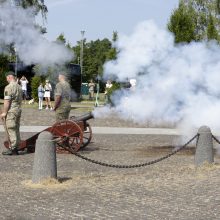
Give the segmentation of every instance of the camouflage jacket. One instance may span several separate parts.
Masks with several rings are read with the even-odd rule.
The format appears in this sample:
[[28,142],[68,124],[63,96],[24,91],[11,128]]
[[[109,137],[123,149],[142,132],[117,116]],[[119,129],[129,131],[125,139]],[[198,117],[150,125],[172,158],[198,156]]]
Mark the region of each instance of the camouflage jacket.
[[66,81],[62,82],[60,82],[56,84],[55,91],[55,96],[61,96],[61,100],[60,104],[58,108],[67,107],[71,106],[70,105],[71,95],[71,91],[70,84]]
[[22,89],[20,85],[16,82],[11,82],[5,87],[4,92],[4,99],[7,100],[11,100],[11,104],[9,109],[9,113],[10,112],[16,111],[21,109],[22,97]]

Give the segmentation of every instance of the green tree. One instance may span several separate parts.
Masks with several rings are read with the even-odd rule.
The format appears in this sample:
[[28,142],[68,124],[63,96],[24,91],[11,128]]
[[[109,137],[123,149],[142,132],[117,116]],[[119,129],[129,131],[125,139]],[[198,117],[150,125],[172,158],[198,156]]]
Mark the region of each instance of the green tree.
[[216,6],[217,14],[220,14],[220,0],[217,0],[216,2]]
[[80,64],[80,41],[77,41],[76,45],[72,47],[72,49],[74,53],[74,56],[75,54],[73,61],[72,59],[72,63],[79,64]]
[[[101,76],[102,74],[103,69],[102,67],[106,60],[107,60],[109,56],[109,52],[112,48],[112,42],[105,38],[106,39],[87,42],[84,39],[84,43],[83,64],[83,81],[85,82],[90,80],[91,79],[96,79],[97,75]],[[75,63],[78,63],[79,65],[80,49],[80,41],[78,41],[76,46],[72,48],[74,52],[75,56],[74,60],[71,62]]]
[[100,70],[100,68],[98,67],[102,66],[107,59],[107,55],[109,51],[112,47],[112,43],[106,38],[102,40],[91,41],[90,43],[87,43],[85,51],[86,51],[84,59],[84,68],[86,79],[89,80],[89,78],[95,78],[98,74]]
[[[35,17],[38,13],[42,13],[41,14],[44,19],[46,19],[46,15],[48,11],[47,7],[44,3],[44,0],[11,0],[11,3],[16,4],[14,5],[19,6],[25,9],[29,8],[30,7],[34,7],[35,11],[34,9],[34,13]],[[0,4],[4,3],[9,0],[1,0],[0,3]]]
[[173,12],[170,18],[170,20],[168,24],[168,29],[175,34],[175,41],[176,43],[185,42],[189,42],[193,40],[196,40],[195,26],[196,22],[196,14],[195,10],[191,7],[187,7],[183,2],[180,2],[179,7],[175,10]]
[[56,41],[61,43],[65,45],[66,43],[66,39],[64,35],[64,33],[62,33],[57,37]]
[[113,31],[112,40],[114,42],[116,42],[118,39],[118,35],[117,31]]
[[31,83],[31,94],[32,98],[35,98],[33,99],[38,100],[38,88],[41,82],[43,82],[43,80],[42,76],[36,75],[33,77],[32,76]]
[[14,0],[16,4],[24,8],[24,9],[35,6],[35,15],[38,15],[36,14],[41,13],[42,17],[45,19],[46,19],[46,15],[48,11],[47,7],[44,3],[44,0],[21,0],[17,1],[19,0]]
[[115,60],[117,57],[117,51],[114,45],[118,39],[118,34],[115,30],[113,33],[112,40],[113,46],[108,50],[110,51],[108,51],[106,56],[107,60]]
[[215,26],[213,16],[210,14],[209,20],[207,28],[207,39],[210,40],[217,40],[219,39],[218,32]]
[[[184,39],[182,40],[187,42],[194,40],[198,41],[205,40],[211,40],[215,39],[215,40],[219,41],[218,30],[220,30],[220,19],[219,15],[220,11],[220,0],[205,0],[207,1],[199,0],[180,0],[179,6],[174,12],[171,16],[170,21],[168,25],[168,29],[176,35],[174,36],[178,39],[178,33],[180,36],[180,32],[181,32],[185,33],[185,29],[189,28],[189,22],[184,23],[183,21],[182,26],[183,27],[177,26],[177,25],[179,17],[175,14],[179,14],[184,15],[184,20],[187,16],[191,17],[192,23],[193,21],[194,31],[194,35],[191,35],[191,40],[190,39],[190,35],[188,35],[187,41]],[[193,28],[188,31],[192,33]],[[188,21],[191,18],[187,18]],[[182,42],[180,37],[180,42]]]

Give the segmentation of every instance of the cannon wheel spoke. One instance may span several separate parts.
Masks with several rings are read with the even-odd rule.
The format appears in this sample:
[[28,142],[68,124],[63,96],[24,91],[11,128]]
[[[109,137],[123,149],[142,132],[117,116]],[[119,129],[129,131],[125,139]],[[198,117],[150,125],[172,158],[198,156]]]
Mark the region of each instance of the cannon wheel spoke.
[[[75,152],[79,150],[82,145],[83,139],[83,133],[79,125],[76,125],[78,124],[74,122],[69,120],[63,120],[65,121],[61,121],[54,124],[51,129],[51,133],[53,133],[54,137],[54,138],[58,140],[57,145],[58,147],[62,147],[67,150],[71,152]],[[60,137],[60,141],[59,139]]]
[[[79,132],[77,127],[77,130],[76,127],[73,127],[69,129],[71,130],[68,131],[69,136],[77,136]],[[81,128],[80,129],[81,131]]]
[[71,150],[71,152],[77,152],[80,148],[82,146],[83,138],[83,134],[80,127],[79,126],[80,131],[77,133],[76,133],[70,137],[69,138],[69,147]]
[[62,137],[63,135],[62,131],[58,129],[60,128],[56,126],[54,126],[51,128],[51,132],[52,134],[57,136],[58,137]]
[[90,142],[92,138],[92,130],[90,124],[87,122],[86,121],[85,127],[86,129],[83,134],[83,140],[82,144],[81,149],[85,148]]

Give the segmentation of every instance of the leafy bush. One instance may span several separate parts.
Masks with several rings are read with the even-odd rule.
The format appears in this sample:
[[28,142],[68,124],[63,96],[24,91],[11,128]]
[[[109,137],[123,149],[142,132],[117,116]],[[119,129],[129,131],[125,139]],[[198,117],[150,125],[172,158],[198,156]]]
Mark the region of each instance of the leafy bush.
[[107,89],[107,93],[110,97],[113,93],[114,92],[119,89],[121,88],[120,83],[114,82],[113,81],[112,87]]
[[121,88],[120,83],[114,82],[113,81],[112,86],[113,87],[106,89],[106,95],[105,93],[106,99],[106,103],[110,104],[112,107],[114,104],[112,100],[111,97],[115,91],[119,90]]
[[3,98],[4,94],[4,88],[7,84],[6,77],[5,78],[5,73],[9,70],[8,67],[8,57],[3,55],[0,55],[0,98]]
[[33,99],[38,100],[38,88],[40,84],[40,83],[44,81],[44,77],[43,76],[35,75],[36,76],[32,77],[31,82],[31,92],[32,98],[35,98]]

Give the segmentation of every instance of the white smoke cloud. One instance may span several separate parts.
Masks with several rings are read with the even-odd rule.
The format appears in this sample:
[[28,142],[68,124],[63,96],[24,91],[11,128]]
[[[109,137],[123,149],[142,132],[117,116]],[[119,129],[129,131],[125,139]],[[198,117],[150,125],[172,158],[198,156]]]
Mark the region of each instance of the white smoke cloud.
[[[164,122],[172,123],[184,128],[197,128],[203,125],[207,125],[212,129],[220,129],[220,47],[214,42],[192,43],[184,45],[175,45],[173,35],[167,31],[159,29],[153,21],[146,21],[139,24],[132,35],[128,36],[119,36],[119,40],[117,43],[117,48],[120,52],[116,61],[106,62],[104,74],[105,78],[117,77],[119,81],[126,81],[127,79],[134,78],[138,81],[134,91],[129,91],[117,92],[112,96],[115,104],[114,110],[124,118],[128,119],[132,119],[136,122],[142,123],[149,121],[157,123]],[[99,112],[94,113],[98,116]]]
[[33,15],[34,8],[25,10],[20,7],[12,6],[8,1],[4,4],[0,4],[0,45],[9,44],[14,43],[15,46],[20,59],[26,64],[39,63],[39,64],[47,66],[55,64],[62,64],[72,58],[73,54],[69,51],[62,45],[54,42],[50,42],[44,38],[40,32],[35,28],[34,16]]

